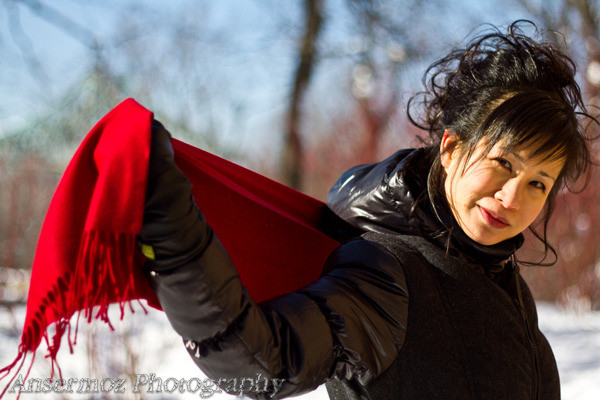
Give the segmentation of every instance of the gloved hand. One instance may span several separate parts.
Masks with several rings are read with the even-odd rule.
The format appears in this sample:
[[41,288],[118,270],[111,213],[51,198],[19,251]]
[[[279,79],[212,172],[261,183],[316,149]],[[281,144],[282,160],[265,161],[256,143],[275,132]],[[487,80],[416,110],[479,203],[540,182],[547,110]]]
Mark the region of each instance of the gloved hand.
[[151,147],[143,222],[142,228],[138,236],[138,242],[142,247],[142,251],[148,259],[148,266],[154,271],[166,271],[182,265],[198,256],[206,248],[212,237],[212,229],[207,224],[192,195],[192,184],[174,163],[174,154],[171,142],[171,136],[159,121],[153,121],[152,128]]

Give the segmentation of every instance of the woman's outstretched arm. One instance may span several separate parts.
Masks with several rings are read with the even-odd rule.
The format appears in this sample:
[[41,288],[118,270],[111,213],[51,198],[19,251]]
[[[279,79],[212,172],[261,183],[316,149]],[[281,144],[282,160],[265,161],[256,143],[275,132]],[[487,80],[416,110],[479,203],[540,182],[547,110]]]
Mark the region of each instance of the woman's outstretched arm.
[[[366,384],[381,373],[391,364],[403,342],[407,318],[408,300],[405,278],[397,259],[378,245],[359,238],[339,247],[327,260],[323,277],[302,289],[256,305],[244,288],[226,251],[194,205],[186,204],[191,198],[184,180],[178,171],[166,167],[167,152],[163,152],[162,169],[151,165],[150,172],[158,168],[162,186],[172,182],[181,186],[172,190],[149,186],[148,203],[168,211],[148,210],[140,240],[156,249],[155,260],[149,260],[149,279],[172,326],[182,336],[185,346],[195,362],[205,373],[225,390],[240,394],[240,389],[247,388],[247,396],[262,398],[278,398],[308,392],[332,377]],[[177,200],[167,200],[164,196],[183,196]],[[237,387],[228,386],[233,378],[237,379]],[[162,150],[153,150],[155,158]],[[262,385],[250,385],[251,380]]]
[[222,378],[225,385],[230,378],[269,379],[264,393],[249,392],[245,395],[268,398],[295,395],[312,390],[330,378],[353,380],[366,384],[385,370],[395,358],[404,338],[407,317],[408,299],[403,273],[395,258],[374,243],[359,239],[345,244],[333,252],[326,265],[327,271],[320,279],[300,290],[259,304],[254,303],[242,285],[230,260],[215,235],[203,253],[195,259],[175,269],[163,272],[151,272],[149,278],[162,306],[175,330],[181,335],[188,351],[197,365],[216,382]]

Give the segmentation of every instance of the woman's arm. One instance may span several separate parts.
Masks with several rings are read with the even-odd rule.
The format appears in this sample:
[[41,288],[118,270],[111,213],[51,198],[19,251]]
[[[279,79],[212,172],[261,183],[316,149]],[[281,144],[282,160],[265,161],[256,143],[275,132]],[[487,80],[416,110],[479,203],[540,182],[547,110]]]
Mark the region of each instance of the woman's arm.
[[329,378],[355,379],[364,385],[385,370],[395,358],[404,338],[408,307],[408,299],[403,272],[395,258],[374,243],[359,239],[346,244],[333,252],[326,265],[328,272],[317,281],[298,291],[258,304],[254,303],[242,285],[230,259],[214,234],[209,245],[199,257],[184,265],[166,272],[154,272],[150,274],[150,280],[162,306],[175,330],[183,337],[187,350],[200,368],[215,381],[233,378],[268,379],[265,393],[250,392],[245,395],[269,398],[274,394],[278,398],[312,390]]
[[[355,379],[364,384],[385,370],[395,358],[404,338],[408,307],[405,277],[397,259],[379,245],[359,239],[340,246],[327,260],[323,277],[305,288],[260,304],[254,302],[243,287],[229,256],[196,206],[191,194],[191,184],[174,163],[169,133],[158,123],[153,125],[148,184],[143,227],[139,236],[148,257],[149,279],[174,329],[183,337],[186,347],[196,363],[205,373],[226,390],[229,379],[268,379],[261,393],[254,389],[245,394],[253,397],[278,398],[312,390],[329,378]],[[239,387],[229,389],[239,395]]]

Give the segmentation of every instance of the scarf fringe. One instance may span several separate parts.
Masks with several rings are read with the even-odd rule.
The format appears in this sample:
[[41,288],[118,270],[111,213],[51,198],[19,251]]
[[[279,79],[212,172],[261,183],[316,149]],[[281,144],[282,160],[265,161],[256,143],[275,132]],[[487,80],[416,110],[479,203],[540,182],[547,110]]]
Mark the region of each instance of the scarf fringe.
[[[9,374],[11,369],[20,361],[21,362],[17,369],[4,388],[0,394],[0,399],[4,397],[5,394],[15,379],[19,374],[26,360],[27,352],[21,345],[17,356],[13,362],[8,366],[2,369],[0,372],[5,372],[4,375],[0,376],[0,380],[4,379]],[[32,358],[26,374],[23,381],[26,381],[32,369],[35,358],[35,352],[33,352]],[[19,400],[22,389],[22,385],[19,389],[16,400]]]
[[[61,380],[63,375],[56,358],[61,345],[62,337],[66,334],[70,353],[73,353],[73,347],[77,342],[77,335],[81,314],[89,324],[94,318],[108,324],[109,328],[115,331],[107,312],[110,303],[118,303],[120,308],[120,317],[122,321],[127,305],[132,313],[135,313],[130,300],[136,291],[136,268],[141,272],[143,257],[136,243],[136,235],[127,233],[102,232],[98,231],[86,231],[83,235],[75,268],[62,276],[42,300],[41,305],[33,316],[27,330],[23,332],[17,356],[12,363],[0,370],[0,380],[4,380],[7,376],[12,375],[6,386],[0,394],[1,399],[20,372],[29,353],[33,355],[27,376],[32,367],[36,349],[43,338],[47,345],[46,358],[51,358],[51,376],[53,380],[56,370]],[[75,330],[71,329],[71,318],[76,312]],[[53,319],[53,334],[46,328]],[[146,314],[147,310],[138,299],[137,301]],[[18,369],[12,371],[19,364]]]

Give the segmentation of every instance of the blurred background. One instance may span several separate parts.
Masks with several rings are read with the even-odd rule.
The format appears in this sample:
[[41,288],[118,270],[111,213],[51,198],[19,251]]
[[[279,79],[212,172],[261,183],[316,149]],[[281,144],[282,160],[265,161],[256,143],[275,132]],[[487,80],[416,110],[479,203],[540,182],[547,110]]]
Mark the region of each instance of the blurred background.
[[[227,158],[322,200],[338,175],[353,165],[381,160],[399,148],[418,145],[419,132],[406,119],[406,100],[421,87],[421,76],[428,65],[468,37],[489,28],[488,23],[503,27],[519,18],[534,20],[547,40],[566,50],[578,64],[578,77],[592,114],[596,114],[600,88],[600,0],[286,0],[163,1],[109,0],[0,0],[0,315],[9,316],[26,301],[29,272],[43,218],[56,185],[76,147],[99,118],[125,98],[133,97],[152,111],[177,138]],[[548,234],[559,256],[553,267],[522,268],[536,298],[581,311],[600,310],[600,192],[598,171],[593,172],[588,187],[577,195],[561,192]],[[521,253],[523,259],[539,259],[540,249],[534,242]]]

